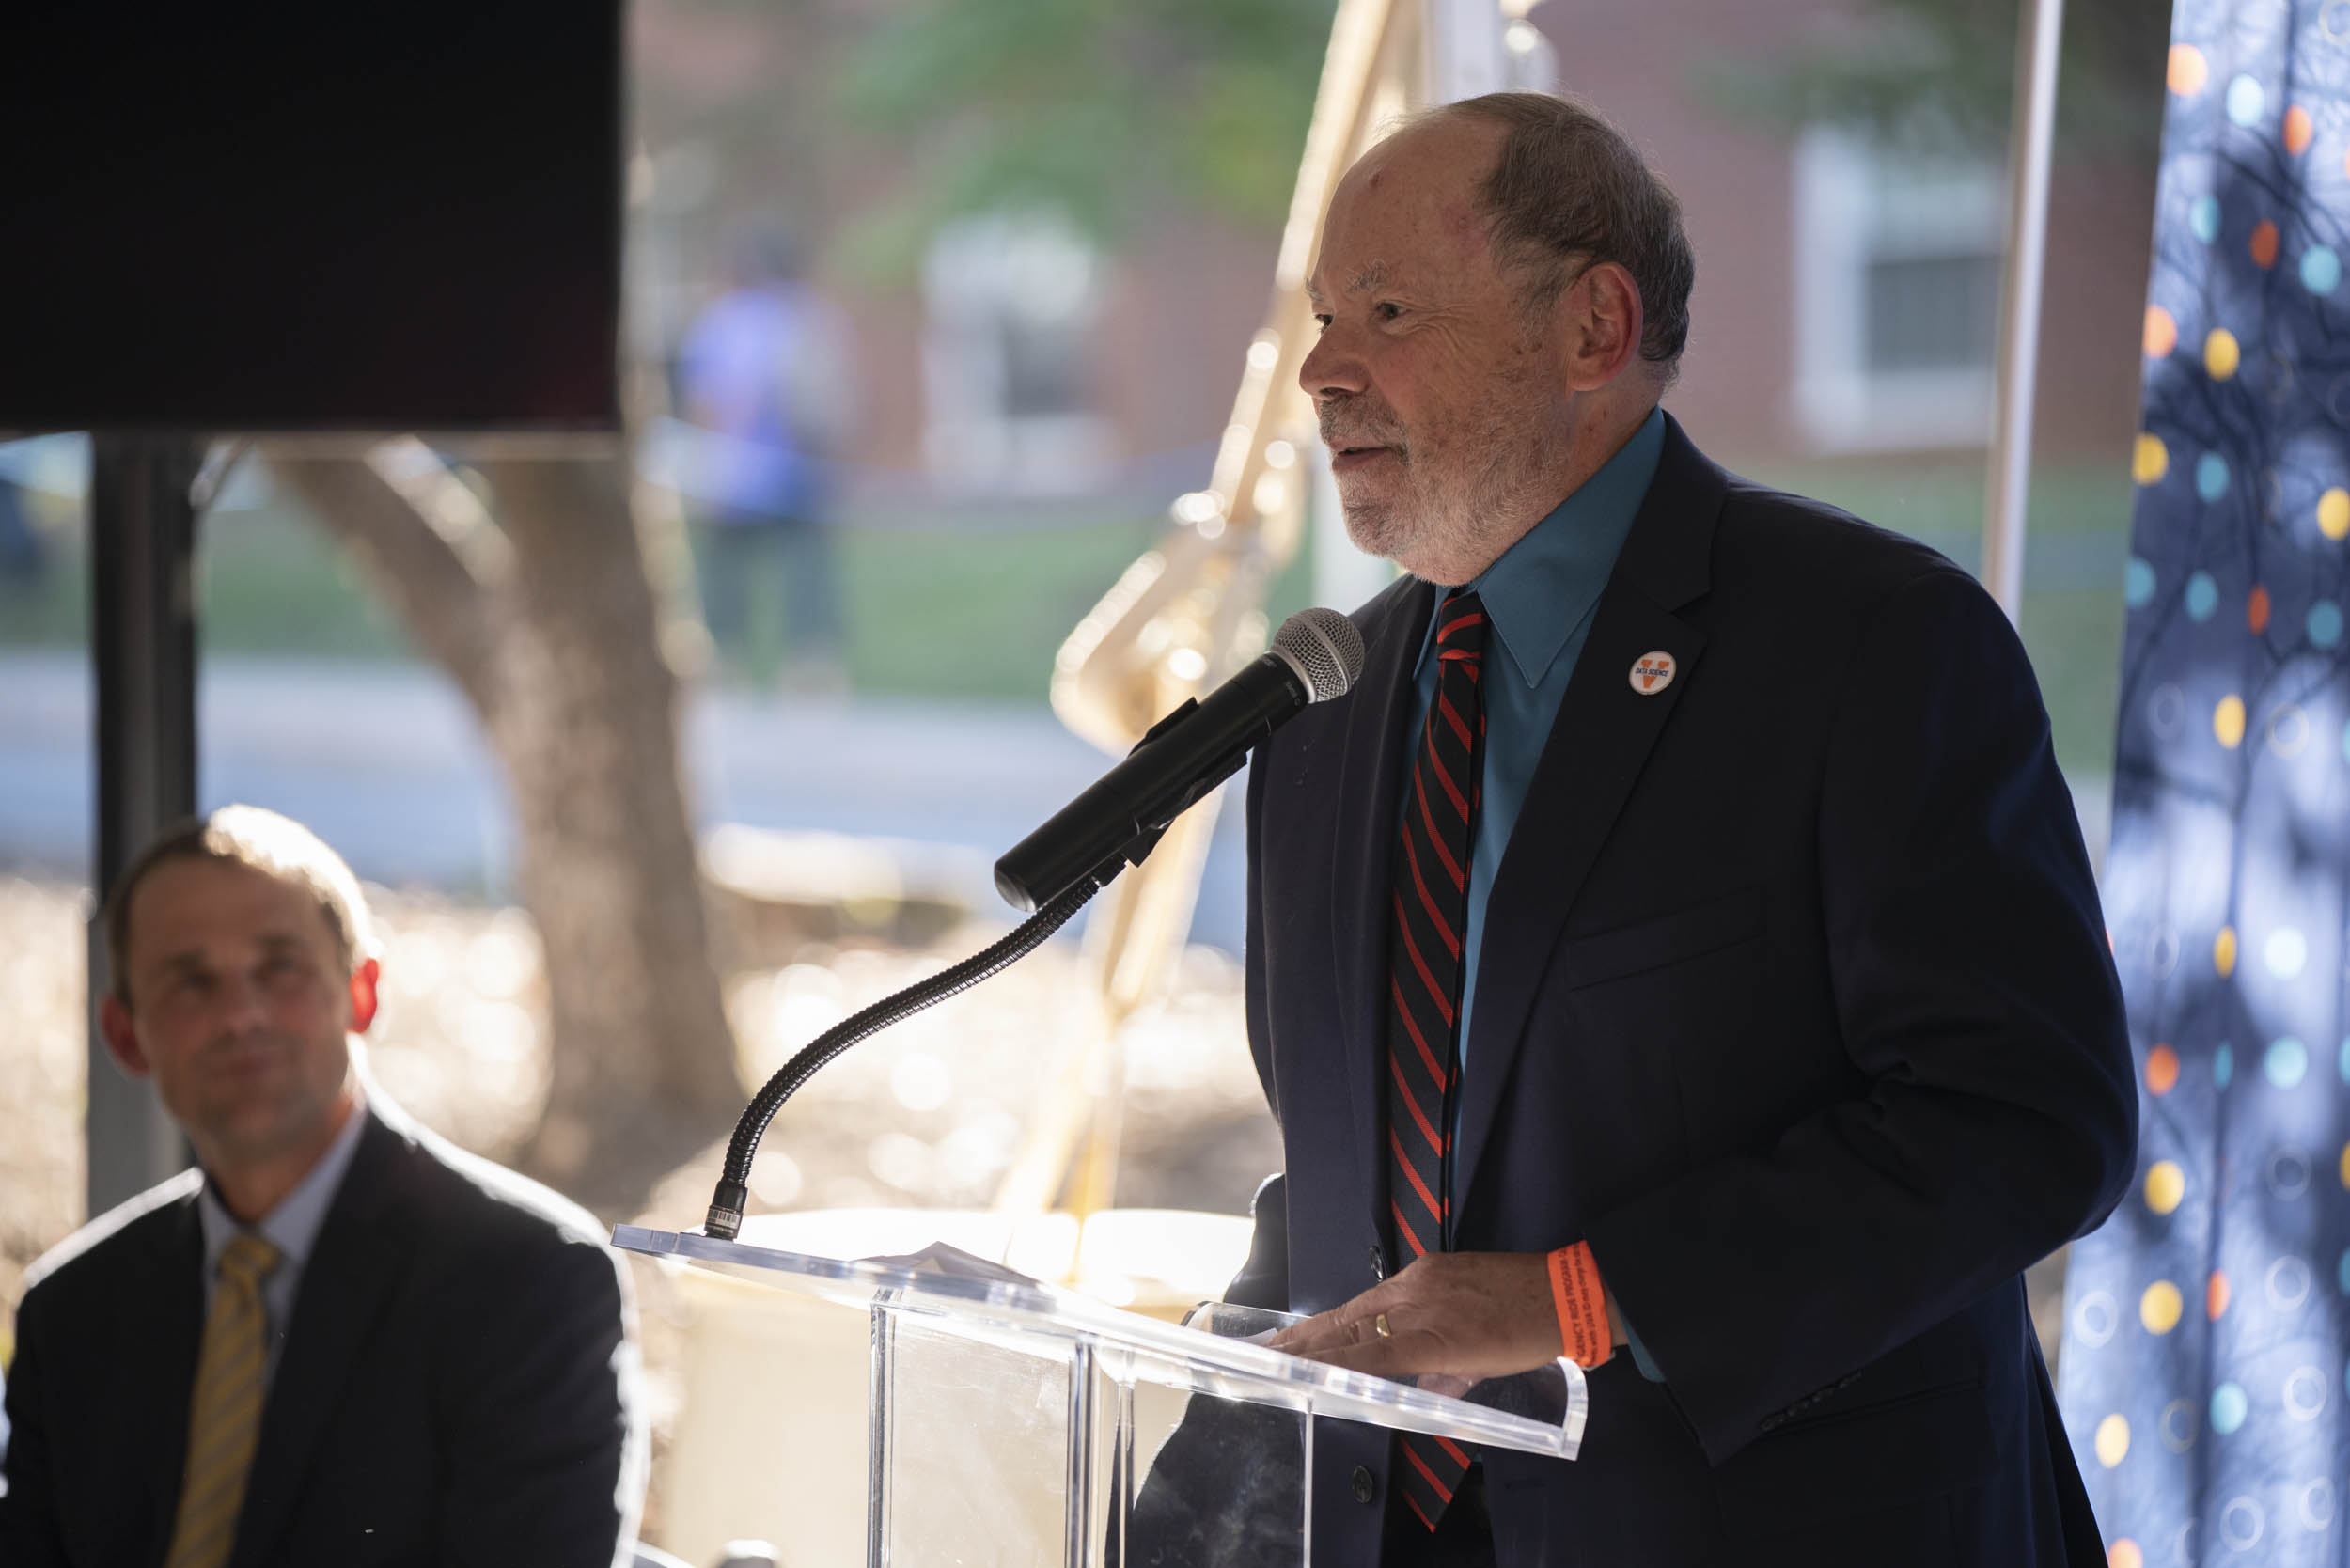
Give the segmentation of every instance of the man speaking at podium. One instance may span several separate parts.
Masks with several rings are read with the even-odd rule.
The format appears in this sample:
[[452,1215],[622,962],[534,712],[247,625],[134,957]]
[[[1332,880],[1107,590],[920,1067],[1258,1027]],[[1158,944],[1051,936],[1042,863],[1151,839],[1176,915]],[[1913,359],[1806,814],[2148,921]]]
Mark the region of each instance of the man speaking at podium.
[[1728,477],[1656,406],[1684,345],[1693,265],[1675,200],[1615,131],[1571,102],[1511,93],[1435,110],[1365,154],[1334,196],[1309,287],[1323,335],[1305,363],[1353,539],[1410,573],[1357,613],[1369,657],[1350,700],[1308,709],[1260,749],[1251,773],[1247,996],[1251,1046],[1284,1136],[1286,1174],[1260,1201],[1261,1254],[1237,1294],[1308,1314],[1281,1347],[1371,1373],[1499,1375],[1567,1354],[1590,1368],[1591,1416],[1574,1464],[1326,1424],[1317,1438],[1313,1543],[1319,1563],[2100,1565],[2105,1560],[2027,1314],[2020,1271],[2103,1217],[2131,1177],[2137,1112],[2121,1005],[2090,870],[2030,668],[1998,606],[1947,559],[1829,509]]
[[447,1147],[364,1090],[351,1040],[373,1021],[378,966],[361,889],[339,857],[299,824],[267,810],[233,806],[164,835],[126,872],[106,908],[112,991],[101,1007],[109,1049],[132,1075],[151,1078],[201,1166],[96,1219],[30,1270],[6,1398],[11,1432],[0,1513],[0,1562],[10,1568],[484,1563],[607,1568],[632,1531],[644,1463],[621,1277],[591,1217],[540,1186]]

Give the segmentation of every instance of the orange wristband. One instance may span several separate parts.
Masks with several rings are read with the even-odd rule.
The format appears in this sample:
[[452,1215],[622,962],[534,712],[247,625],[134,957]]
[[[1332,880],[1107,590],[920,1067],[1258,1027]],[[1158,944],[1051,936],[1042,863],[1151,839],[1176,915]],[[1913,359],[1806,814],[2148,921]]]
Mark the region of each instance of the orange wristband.
[[1565,1357],[1586,1368],[1603,1365],[1612,1355],[1613,1338],[1606,1309],[1604,1291],[1594,1256],[1587,1242],[1579,1242],[1547,1254],[1548,1270]]

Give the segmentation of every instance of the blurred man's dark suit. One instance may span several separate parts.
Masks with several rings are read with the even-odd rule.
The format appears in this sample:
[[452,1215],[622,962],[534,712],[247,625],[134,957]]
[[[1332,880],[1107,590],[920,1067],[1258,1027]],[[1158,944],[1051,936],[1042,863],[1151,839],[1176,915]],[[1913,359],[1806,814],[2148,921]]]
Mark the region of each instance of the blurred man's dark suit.
[[[469,1157],[373,1107],[305,1269],[268,1397],[230,1567],[384,1564],[608,1565],[634,1518],[644,1454],[619,1264],[586,1215],[538,1185]],[[197,1173],[190,1171],[94,1222],[37,1264],[19,1312],[16,1357],[6,1394],[12,1429],[0,1516],[0,1561],[11,1568],[145,1568],[162,1561],[173,1525],[204,1310]]]
[[[1663,1377],[1650,1382],[1622,1352],[1595,1372],[1584,1454],[1573,1465],[1494,1451],[1483,1464],[1500,1563],[2102,1564],[2104,1559],[2027,1314],[2021,1270],[2104,1216],[2131,1178],[2137,1113],[2121,1006],[2090,869],[2032,676],[2006,619],[1971,578],[1934,553],[1830,510],[1727,477],[1670,424],[1660,465],[1603,596],[1492,891],[1463,1083],[1453,1195],[1459,1250],[1543,1252],[1588,1238],[1606,1286]],[[1390,879],[1414,679],[1435,589],[1407,577],[1361,610],[1368,663],[1350,698],[1306,711],[1256,754],[1249,793],[1248,1032],[1285,1139],[1286,1177],[1260,1200],[1287,1229],[1238,1294],[1308,1313],[1352,1299],[1390,1268],[1381,1059]],[[1330,1422],[1317,1438],[1316,1560],[1374,1562],[1391,1450],[1378,1434]],[[1634,689],[1635,661],[1663,651],[1678,673],[1653,696]]]

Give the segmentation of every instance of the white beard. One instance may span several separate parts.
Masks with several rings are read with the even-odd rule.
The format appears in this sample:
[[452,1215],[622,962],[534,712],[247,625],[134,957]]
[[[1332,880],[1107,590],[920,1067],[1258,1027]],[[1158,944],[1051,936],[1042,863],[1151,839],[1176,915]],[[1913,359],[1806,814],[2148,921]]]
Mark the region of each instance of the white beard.
[[1550,493],[1554,471],[1565,450],[1543,400],[1526,395],[1528,376],[1515,384],[1497,378],[1494,397],[1480,402],[1480,417],[1462,423],[1445,447],[1432,451],[1404,445],[1399,483],[1380,487],[1377,493],[1349,496],[1341,481],[1340,494],[1348,535],[1357,547],[1449,586],[1475,575],[1543,514],[1523,515],[1529,506],[1547,510],[1559,497]]

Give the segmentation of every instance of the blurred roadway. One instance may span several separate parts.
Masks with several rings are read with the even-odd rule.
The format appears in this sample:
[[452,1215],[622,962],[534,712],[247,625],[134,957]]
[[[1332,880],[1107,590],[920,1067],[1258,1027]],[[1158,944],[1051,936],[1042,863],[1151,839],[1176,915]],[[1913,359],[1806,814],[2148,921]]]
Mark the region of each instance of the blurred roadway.
[[[865,699],[791,702],[722,691],[698,698],[688,718],[685,765],[701,821],[894,839],[901,866],[959,890],[978,914],[1017,918],[993,890],[992,861],[1108,767],[1112,760],[1073,737],[1044,710]],[[199,799],[208,807],[242,800],[280,809],[312,826],[367,879],[510,898],[511,823],[499,774],[461,696],[435,671],[424,666],[217,656],[206,659],[199,687]],[[0,866],[87,879],[93,792],[88,659],[73,652],[0,652]],[[1236,792],[1228,797],[1207,868],[1192,938],[1238,954],[1242,940],[1244,839]]]
[[[792,702],[722,691],[698,698],[687,722],[686,766],[701,821],[892,839],[901,868],[959,892],[977,914],[1017,918],[993,890],[992,862],[1106,769],[1112,760],[1071,735],[1044,710],[873,698]],[[199,694],[200,799],[209,806],[242,800],[280,809],[313,826],[368,879],[392,886],[418,883],[494,899],[510,899],[511,828],[502,783],[462,698],[436,672],[423,666],[216,656],[206,661]],[[87,659],[62,651],[0,652],[0,865],[87,879],[93,788]],[[1243,773],[1230,781],[1203,880],[1192,939],[1239,954],[1244,928]],[[2092,859],[2101,865],[2108,823],[2109,778],[2073,781]]]

